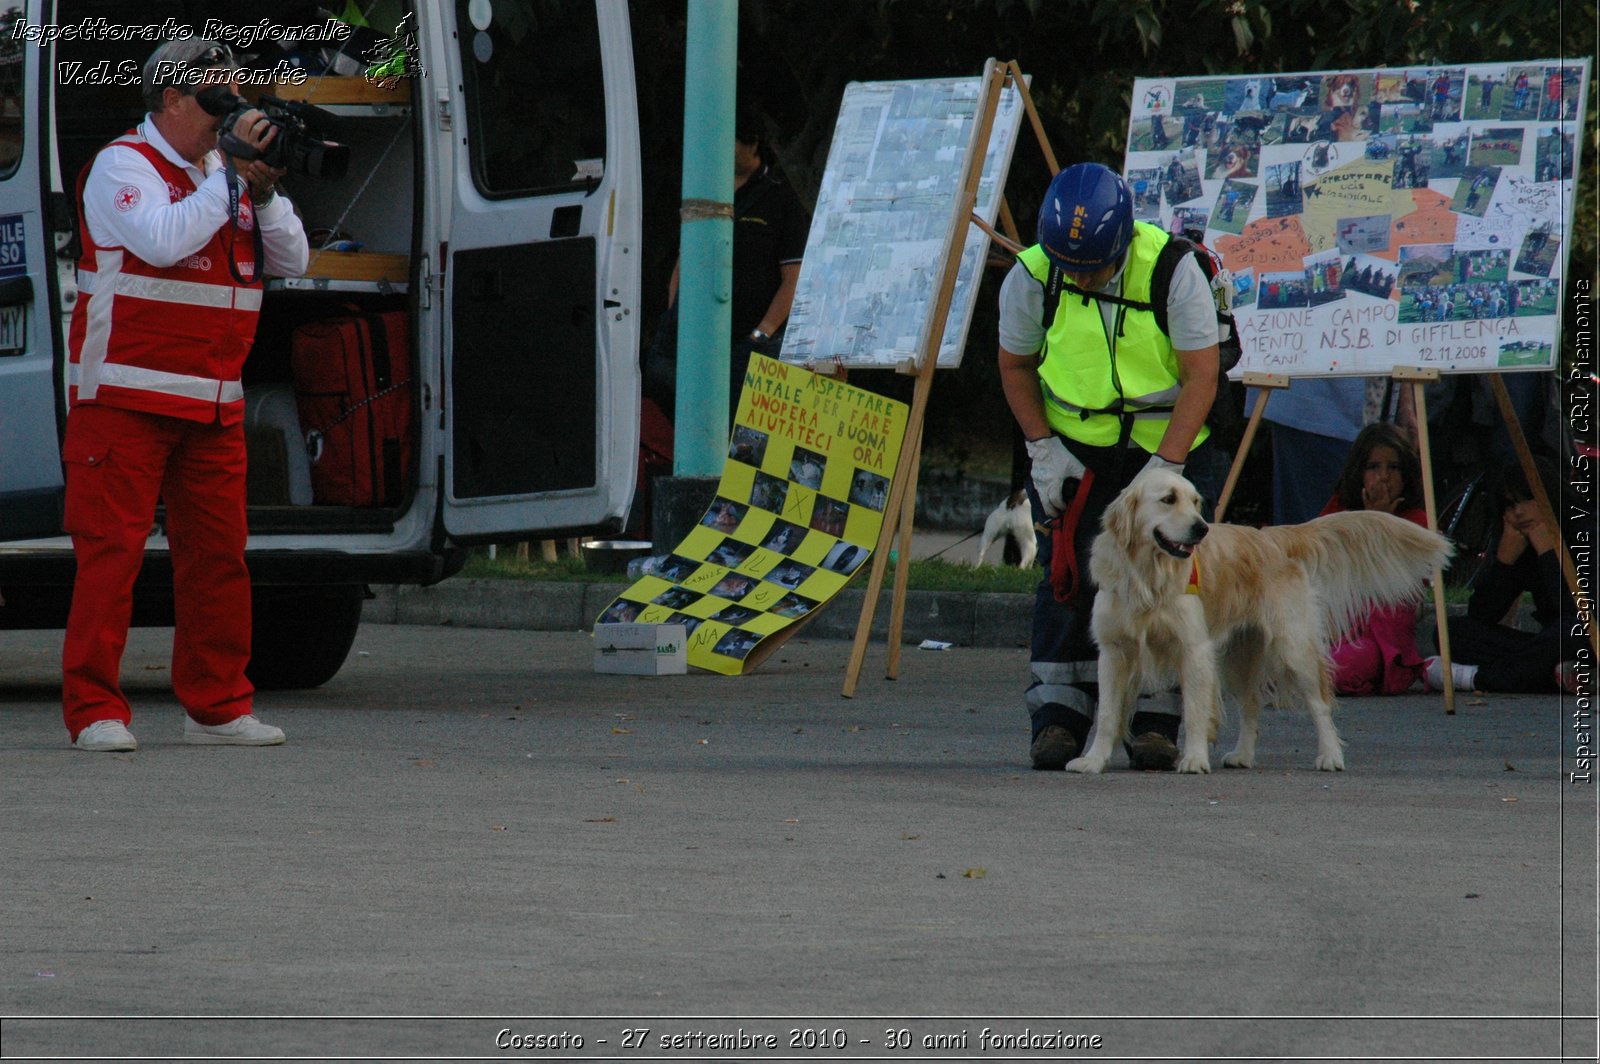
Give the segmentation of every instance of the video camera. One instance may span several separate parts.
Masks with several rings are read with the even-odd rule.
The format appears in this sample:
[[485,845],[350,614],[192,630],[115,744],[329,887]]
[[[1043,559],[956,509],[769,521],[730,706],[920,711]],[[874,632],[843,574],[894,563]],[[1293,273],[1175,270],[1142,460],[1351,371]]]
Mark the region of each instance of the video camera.
[[[349,149],[347,145],[321,139],[312,132],[313,123],[325,113],[311,105],[262,95],[255,104],[237,95],[226,85],[212,85],[200,91],[195,98],[203,110],[223,120],[219,146],[225,153],[247,159],[260,158],[270,166],[306,177],[336,179],[343,177],[348,169]],[[276,137],[259,152],[233,135],[233,126],[240,113],[253,109],[260,110],[277,131]]]

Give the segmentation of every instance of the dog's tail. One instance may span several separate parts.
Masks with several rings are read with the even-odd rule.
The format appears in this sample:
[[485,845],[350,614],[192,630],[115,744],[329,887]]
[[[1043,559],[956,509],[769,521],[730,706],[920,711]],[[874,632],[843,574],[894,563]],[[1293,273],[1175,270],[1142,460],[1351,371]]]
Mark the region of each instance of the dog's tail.
[[1446,538],[1402,518],[1376,511],[1355,511],[1325,515],[1301,526],[1288,553],[1302,561],[1327,610],[1330,635],[1342,634],[1376,606],[1419,600],[1424,593],[1426,580],[1453,555],[1453,546]]

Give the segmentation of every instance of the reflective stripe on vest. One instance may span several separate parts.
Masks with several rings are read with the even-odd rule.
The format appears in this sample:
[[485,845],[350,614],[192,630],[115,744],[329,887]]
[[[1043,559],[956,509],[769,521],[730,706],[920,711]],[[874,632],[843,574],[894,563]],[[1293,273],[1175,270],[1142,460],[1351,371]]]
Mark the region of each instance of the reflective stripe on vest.
[[[176,303],[212,308],[233,308],[258,312],[262,303],[262,290],[256,289],[139,275],[122,272],[112,272],[110,291],[116,294],[163,302]],[[100,294],[100,275],[95,272],[79,270],[77,283],[81,294]]]
[[[122,247],[96,246],[83,219],[82,196],[90,167],[85,167],[77,182],[80,232],[84,247],[78,270],[79,295],[69,326],[69,403],[93,402],[192,420],[233,423],[243,419],[243,393],[239,377],[252,341],[262,300],[262,284],[241,285],[233,280],[229,267],[230,248],[220,230],[192,255],[168,267],[156,267]],[[167,185],[174,204],[197,189],[190,176],[133,131],[107,145],[131,148],[143,156]],[[241,197],[241,248],[251,248],[247,226],[255,224],[247,193]],[[242,261],[240,268],[248,276],[254,265]]]
[[[158,393],[169,396],[197,400],[210,403],[243,401],[244,395],[242,382],[237,380],[229,381],[183,375],[142,367],[110,363],[99,366],[96,372],[98,386],[102,388],[119,388]],[[69,370],[69,386],[80,388],[83,369],[80,365],[70,365]]]
[[[1046,417],[1054,432],[1090,446],[1113,446],[1120,440],[1123,415],[1130,417],[1132,440],[1152,454],[1159,446],[1180,390],[1177,361],[1169,338],[1160,330],[1151,311],[1115,306],[1113,320],[1119,327],[1114,359],[1099,301],[1063,291],[1046,335],[1039,368]],[[1138,221],[1122,276],[1122,298],[1148,303],[1155,260],[1169,237],[1160,228]],[[1048,282],[1050,264],[1037,244],[1018,255],[1020,260],[1042,287]],[[1210,433],[1203,427],[1192,444],[1197,447]]]

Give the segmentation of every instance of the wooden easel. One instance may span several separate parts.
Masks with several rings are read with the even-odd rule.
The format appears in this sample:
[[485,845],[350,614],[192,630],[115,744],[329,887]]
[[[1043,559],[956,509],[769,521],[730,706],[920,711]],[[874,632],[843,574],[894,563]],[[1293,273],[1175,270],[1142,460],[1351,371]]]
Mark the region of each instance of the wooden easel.
[[[1021,70],[1015,62],[998,63],[992,59],[986,62],[976,109],[976,125],[963,165],[958,205],[946,235],[942,275],[931,312],[931,322],[918,365],[905,435],[873,557],[865,598],[845,676],[842,696],[853,697],[864,661],[891,546],[899,532],[898,558],[889,624],[887,678],[897,677],[912,540],[917,483],[925,410],[953,296],[968,226],[973,219],[981,173],[1002,91],[1009,85],[1016,88],[1054,174],[1055,164]],[[1016,234],[1008,209],[1002,202],[1001,216],[1010,233]]]
[[[1424,385],[1440,380],[1439,370],[1395,365],[1390,376],[1398,382],[1410,382],[1416,415],[1419,458],[1421,463],[1425,510],[1429,528],[1436,531],[1438,526]],[[1529,488],[1543,519],[1556,529],[1561,528],[1533,463],[1532,454],[1500,374],[1489,374],[1492,388]],[[1275,374],[1245,373],[1241,381],[1247,386],[1261,388],[1216,508],[1216,520],[1221,522],[1273,390],[1290,387],[1290,377]],[[1577,574],[1564,538],[1558,536],[1557,547],[1563,575],[1595,651],[1600,657],[1600,631],[1596,630],[1584,598],[1578,594]],[[1436,566],[1431,580],[1441,669],[1447,679],[1451,673],[1451,660],[1442,568]],[[1455,714],[1454,684],[1446,680],[1443,693],[1446,715]]]
[[[1532,497],[1543,521],[1556,531],[1556,551],[1565,582],[1596,655],[1600,657],[1600,632],[1596,628],[1585,596],[1580,593],[1576,570],[1558,517],[1546,492],[1518,417],[1500,373],[1491,373],[1489,377],[1492,390]],[[1394,372],[1395,380],[1413,380],[1419,432],[1419,443],[1424,472],[1424,487],[1430,528],[1436,527],[1423,383],[1439,380],[1438,370],[1420,370],[1396,366]],[[1442,582],[1437,569],[1434,578],[1435,607],[1440,619],[1441,664],[1447,678],[1450,671],[1449,650],[1445,625]],[[1446,683],[1446,711],[1453,714],[1453,684]]]
[[[1221,523],[1273,391],[1291,387],[1291,378],[1285,375],[1246,372],[1242,377],[1242,384],[1260,389],[1215,510],[1215,520]],[[1418,445],[1428,528],[1437,531],[1437,519],[1423,384],[1438,379],[1438,371],[1395,366],[1392,374],[1395,380],[1412,382],[1418,422]],[[1436,565],[1432,579],[1437,634],[1442,670],[1447,677],[1452,673],[1444,598],[1443,570]],[[1455,711],[1454,685],[1446,682],[1444,692],[1445,713],[1453,715]]]
[[1246,372],[1242,376],[1242,383],[1247,387],[1261,388],[1254,405],[1215,509],[1215,522],[1222,522],[1246,458],[1256,435],[1272,390],[1290,387],[1290,378],[1285,375]]
[[1563,528],[1534,465],[1532,455],[1515,410],[1500,374],[1491,374],[1490,383],[1534,501],[1544,521],[1557,531],[1557,554],[1566,584],[1588,636],[1594,654],[1600,659],[1600,631],[1596,627],[1588,598],[1580,593],[1577,573],[1564,535],[1560,533]]
[[[1391,375],[1395,381],[1410,381],[1412,386],[1426,516],[1429,530],[1437,531],[1438,525],[1424,384],[1438,381],[1440,375],[1438,369],[1420,369],[1412,367],[1394,366]],[[1444,708],[1447,715],[1455,714],[1455,688],[1453,679],[1442,567],[1435,566],[1432,578],[1432,591],[1436,622],[1436,635],[1443,681]]]

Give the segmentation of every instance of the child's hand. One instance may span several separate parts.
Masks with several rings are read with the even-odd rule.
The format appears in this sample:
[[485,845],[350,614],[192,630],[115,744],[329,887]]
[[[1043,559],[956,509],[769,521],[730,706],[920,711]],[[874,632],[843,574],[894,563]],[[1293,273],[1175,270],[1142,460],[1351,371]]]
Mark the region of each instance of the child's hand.
[[1502,532],[1496,554],[1496,560],[1502,564],[1511,565],[1519,558],[1528,546],[1528,538],[1520,528],[1517,513],[1519,507],[1509,505],[1504,511]]
[[1543,555],[1554,548],[1556,540],[1555,532],[1549,524],[1540,517],[1536,516],[1533,520],[1526,525],[1523,530],[1529,544],[1537,555]]
[[1400,497],[1392,491],[1386,480],[1377,480],[1362,487],[1363,507],[1368,510],[1375,510],[1394,514],[1398,508],[1401,501]]

